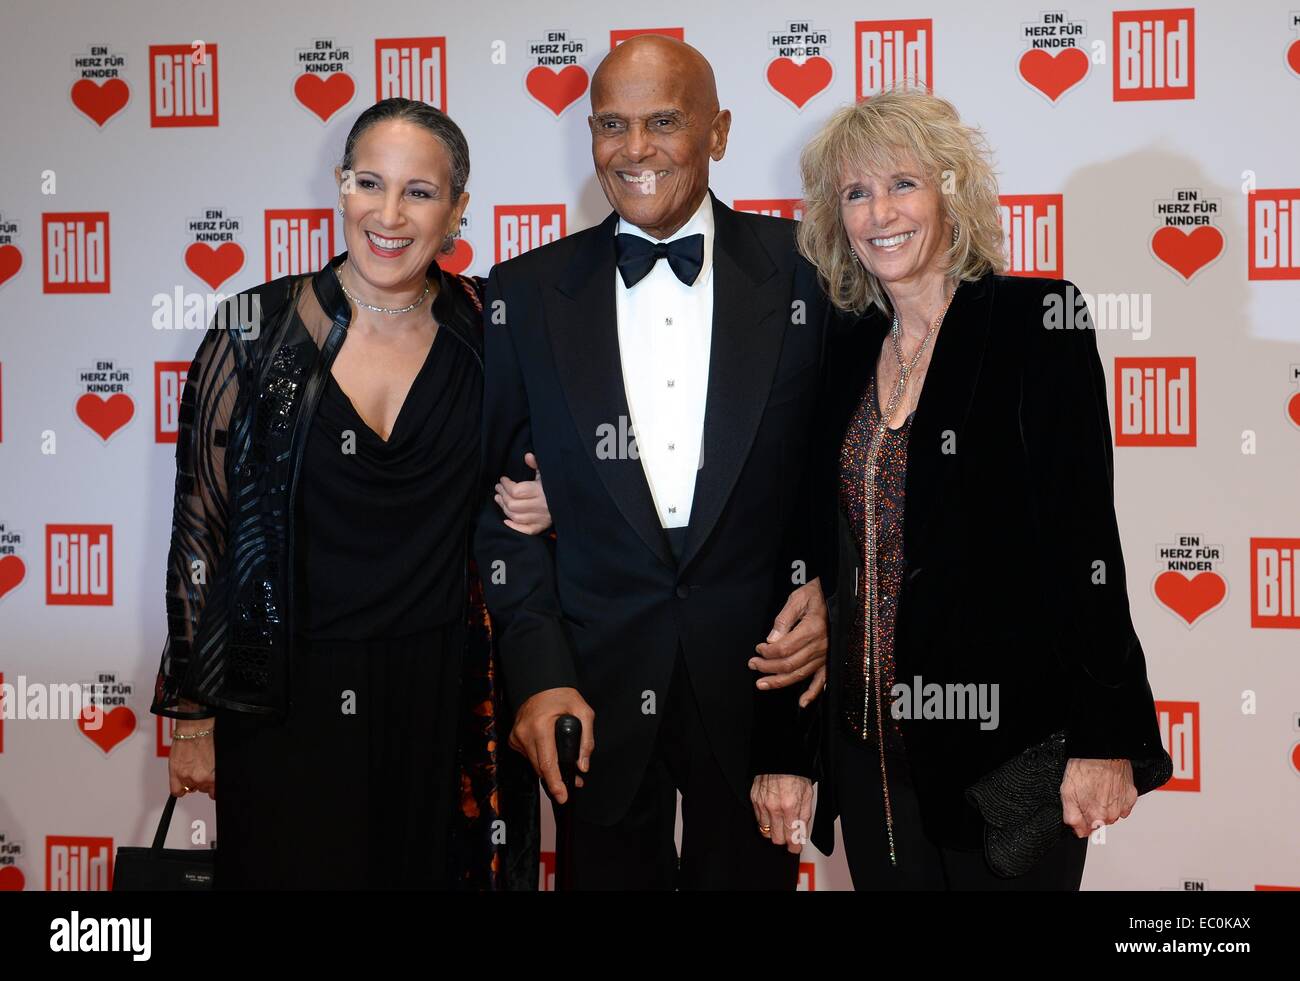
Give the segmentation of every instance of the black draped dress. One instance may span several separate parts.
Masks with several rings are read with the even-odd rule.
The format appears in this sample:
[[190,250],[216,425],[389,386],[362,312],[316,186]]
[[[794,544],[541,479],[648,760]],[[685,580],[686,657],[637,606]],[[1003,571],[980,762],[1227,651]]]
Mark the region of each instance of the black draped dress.
[[479,454],[482,378],[472,351],[441,327],[385,442],[367,426],[333,376],[329,376],[307,442],[297,494],[296,538],[297,630],[291,662],[289,715],[283,725],[233,711],[220,714],[216,742],[218,835],[216,882],[218,888],[437,888],[451,885],[449,829],[457,798],[457,725],[465,626],[466,546]]

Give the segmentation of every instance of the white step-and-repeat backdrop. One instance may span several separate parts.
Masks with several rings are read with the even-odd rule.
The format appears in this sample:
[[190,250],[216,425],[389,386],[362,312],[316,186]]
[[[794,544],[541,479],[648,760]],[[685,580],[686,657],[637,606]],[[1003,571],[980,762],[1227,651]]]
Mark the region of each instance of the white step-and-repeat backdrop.
[[[647,8],[558,0],[464,4],[395,0],[362,8],[342,2],[80,2],[8,0],[0,14],[0,132],[4,133],[0,215],[0,666],[6,693],[0,731],[0,889],[106,888],[115,847],[148,841],[165,797],[169,729],[147,711],[164,635],[163,580],[173,486],[177,393],[215,301],[283,273],[315,269],[343,247],[331,173],[352,120],[374,100],[396,94],[440,105],[467,131],[473,158],[472,199],[454,266],[485,274],[494,262],[601,220],[609,209],[592,174],[587,123],[589,76],[612,44],[648,29],[683,37],[709,57],[734,123],[726,159],[714,167],[712,187],[734,207],[798,217],[798,150],[835,108],[909,75],[924,80],[985,131],[997,154],[1012,271],[1069,278],[1089,292],[1113,399],[1117,502],[1135,616],[1176,777],[1090,848],[1084,888],[1229,889],[1300,887],[1300,9],[1300,0],[1255,0],[1162,8],[1071,2],[1056,10],[1035,2],[752,0],[742,6],[666,0]],[[211,842],[216,833],[212,801],[191,796],[180,805],[170,844]],[[107,712],[99,729],[48,702],[53,685],[88,689]],[[848,888],[844,864],[808,852],[804,888]]]

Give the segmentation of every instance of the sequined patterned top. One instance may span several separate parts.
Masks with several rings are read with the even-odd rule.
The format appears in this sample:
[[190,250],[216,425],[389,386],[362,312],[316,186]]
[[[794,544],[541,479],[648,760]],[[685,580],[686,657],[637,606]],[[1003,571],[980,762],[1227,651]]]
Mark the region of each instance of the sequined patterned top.
[[[880,598],[880,653],[881,704],[886,748],[901,753],[903,744],[899,725],[887,708],[895,673],[894,647],[896,608],[904,568],[903,547],[904,493],[908,439],[914,413],[897,429],[887,429],[881,444],[876,475],[877,564]],[[872,434],[881,421],[874,371],[847,430],[840,450],[839,493],[866,567],[866,490],[867,460]],[[871,675],[866,633],[868,590],[864,581],[856,584],[853,636],[845,646],[847,663],[841,666],[844,680],[844,723],[855,737],[876,745],[875,697],[868,698]]]

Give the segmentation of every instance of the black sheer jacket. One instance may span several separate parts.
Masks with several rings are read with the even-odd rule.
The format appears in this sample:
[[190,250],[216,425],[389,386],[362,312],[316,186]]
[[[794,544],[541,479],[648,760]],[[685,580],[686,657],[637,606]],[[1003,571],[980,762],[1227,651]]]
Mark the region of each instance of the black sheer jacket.
[[[226,300],[216,314],[190,368],[181,398],[173,524],[166,582],[169,633],[156,684],[152,712],[179,718],[207,718],[213,708],[284,715],[292,699],[285,648],[293,634],[294,499],[303,451],[326,379],[347,331],[351,311],[335,274],[347,255],[343,252],[318,273],[281,278]],[[432,315],[482,362],[481,305],[474,280],[446,275],[435,264],[430,271],[442,281]],[[206,706],[197,713],[181,709],[182,698]]]

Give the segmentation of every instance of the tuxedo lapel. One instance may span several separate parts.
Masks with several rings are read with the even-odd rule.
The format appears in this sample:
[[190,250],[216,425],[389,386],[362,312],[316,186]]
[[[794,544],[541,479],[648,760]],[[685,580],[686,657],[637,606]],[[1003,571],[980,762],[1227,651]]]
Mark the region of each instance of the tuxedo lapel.
[[[600,226],[581,234],[585,236],[557,285],[543,292],[549,340],[569,410],[594,469],[625,519],[654,553],[669,567],[675,565],[639,459],[628,454],[624,436],[631,426],[619,348],[615,296],[615,229],[619,216],[613,212]],[[615,438],[601,440],[610,430],[611,426]]]
[[697,474],[688,535],[680,566],[684,569],[695,556],[715,526],[747,458],[761,419],[779,358],[785,327],[790,322],[791,281],[781,276],[755,234],[736,213],[714,198],[713,311],[708,385],[700,467]]

